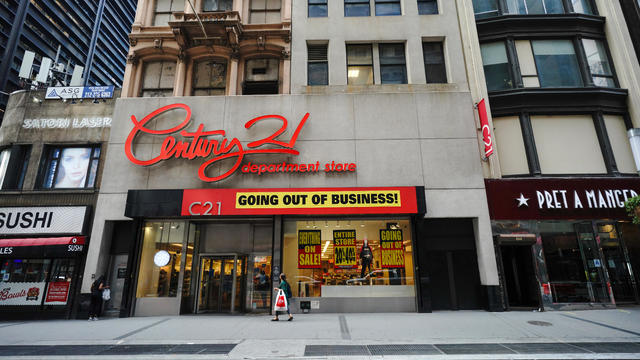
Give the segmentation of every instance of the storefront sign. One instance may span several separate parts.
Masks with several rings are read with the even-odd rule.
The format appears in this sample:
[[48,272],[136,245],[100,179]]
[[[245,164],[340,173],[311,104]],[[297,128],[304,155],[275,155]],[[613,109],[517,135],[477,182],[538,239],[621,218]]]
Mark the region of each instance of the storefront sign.
[[48,87],[46,93],[45,99],[80,99],[84,98],[95,99],[100,99],[113,98],[114,90],[114,86],[90,86],[86,87],[78,86],[73,87],[69,86],[67,87]]
[[492,137],[488,119],[488,114],[486,108],[485,99],[482,99],[477,106],[478,113],[479,115],[484,144],[485,148],[484,149],[484,154],[486,158],[492,155],[494,150],[493,147]]
[[403,237],[402,230],[396,229],[380,229],[381,268],[404,268],[404,256]]
[[49,283],[45,300],[45,304],[56,305],[65,305],[67,302],[70,282],[62,281],[60,282],[53,282]]
[[15,257],[29,257],[33,256],[48,257],[66,257],[75,256],[82,253],[84,249],[85,240],[85,236],[76,236],[72,237],[36,238],[0,239],[0,256]]
[[413,214],[418,213],[417,195],[423,188],[409,187],[379,188],[336,188],[268,189],[202,189],[184,190],[181,216],[253,215],[304,214]]
[[46,284],[45,282],[22,282],[10,283],[0,282],[0,306],[13,305],[40,305],[44,288]]
[[333,230],[334,254],[334,264],[335,268],[357,268],[356,243],[356,230]]
[[298,230],[298,269],[310,269],[321,268],[321,230]]
[[86,116],[84,117],[75,117],[71,118],[67,117],[59,118],[37,118],[29,119],[31,118],[24,119],[22,127],[25,129],[67,129],[72,128],[76,129],[87,128],[98,128],[111,127],[112,123],[112,117],[104,117]]
[[619,179],[612,178],[604,179],[592,178],[594,179],[554,179],[524,180],[485,180],[491,218],[496,219],[513,220],[524,219],[595,219],[604,218],[622,220],[629,220],[624,208],[624,201],[640,193],[640,179],[633,178]]
[[[315,162],[304,164],[281,162],[274,164],[254,164],[250,162],[243,165],[244,157],[262,154],[280,154],[299,155],[299,151],[294,149],[299,135],[310,115],[306,113],[299,122],[290,139],[283,141],[277,139],[288,129],[288,121],[285,117],[278,115],[265,115],[254,118],[245,123],[244,128],[249,129],[255,125],[266,120],[274,120],[282,123],[281,127],[265,138],[250,142],[245,145],[237,138],[228,138],[225,130],[205,130],[203,123],[199,124],[196,131],[190,132],[185,129],[191,123],[191,108],[184,104],[171,104],[158,109],[138,121],[135,116],[131,116],[133,127],[125,142],[125,153],[128,159],[136,165],[145,166],[153,165],[168,159],[178,159],[189,160],[200,159],[202,163],[198,171],[198,175],[201,180],[207,182],[214,182],[228,178],[238,170],[244,173],[251,173],[259,175],[274,173],[315,173],[320,171],[327,172],[353,172],[357,169],[355,164],[332,161],[327,163]],[[134,148],[137,136],[142,134],[155,135],[165,137],[156,156],[148,159],[140,159],[134,153]],[[148,124],[159,115],[176,110],[182,110],[185,114],[184,121],[171,128],[163,130],[156,130]],[[227,159],[234,160],[233,164],[220,175],[214,176],[207,175],[211,166]]]
[[0,209],[0,235],[27,234],[48,234],[57,233],[66,234],[81,233],[83,228],[85,217],[87,211],[87,207],[6,207]]

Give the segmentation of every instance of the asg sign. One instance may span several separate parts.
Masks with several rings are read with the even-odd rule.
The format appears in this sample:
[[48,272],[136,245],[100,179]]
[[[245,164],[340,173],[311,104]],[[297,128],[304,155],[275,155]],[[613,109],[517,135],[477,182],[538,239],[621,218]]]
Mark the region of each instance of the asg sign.
[[[198,175],[201,180],[207,182],[216,182],[227,178],[240,169],[246,157],[251,155],[268,154],[276,154],[299,155],[299,151],[295,148],[298,137],[311,114],[305,113],[289,139],[282,140],[278,139],[288,129],[288,121],[285,117],[278,115],[266,115],[253,118],[244,124],[245,129],[250,129],[260,123],[268,121],[276,121],[281,122],[281,126],[275,130],[269,136],[244,144],[237,137],[229,138],[225,130],[206,130],[203,123],[199,124],[194,132],[186,130],[191,121],[192,113],[191,108],[184,104],[172,104],[160,108],[139,120],[135,116],[131,116],[133,127],[125,142],[125,153],[128,159],[136,165],[145,166],[153,165],[172,158],[187,160],[201,159],[203,161],[198,170]],[[323,171],[328,172],[355,172],[356,166],[352,163],[338,163],[332,161],[326,164],[315,162],[308,164],[293,164],[285,162],[274,164],[254,164],[250,162],[242,167],[242,172],[261,175],[271,173],[310,173]],[[164,136],[160,150],[147,159],[141,159],[134,151],[136,138],[144,134],[159,136]],[[180,110],[184,113],[184,117],[179,124],[167,129],[155,130],[150,122],[165,113]],[[228,159],[232,160],[232,165],[222,170],[222,175],[210,176],[208,170],[214,165]]]
[[82,230],[87,209],[86,207],[8,207],[6,208],[0,208],[0,235],[29,234],[44,234],[65,233],[69,234],[82,233]]

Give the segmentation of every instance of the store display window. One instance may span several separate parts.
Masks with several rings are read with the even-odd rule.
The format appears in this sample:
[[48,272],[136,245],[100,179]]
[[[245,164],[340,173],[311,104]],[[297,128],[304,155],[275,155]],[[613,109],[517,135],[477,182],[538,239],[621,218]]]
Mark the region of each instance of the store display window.
[[182,259],[183,242],[185,235],[185,222],[147,222],[144,227],[143,240],[137,289],[137,297],[176,297],[177,295],[181,263]]
[[409,219],[350,219],[323,219],[295,220],[284,221],[283,270],[292,288],[294,297],[415,297],[412,234]]

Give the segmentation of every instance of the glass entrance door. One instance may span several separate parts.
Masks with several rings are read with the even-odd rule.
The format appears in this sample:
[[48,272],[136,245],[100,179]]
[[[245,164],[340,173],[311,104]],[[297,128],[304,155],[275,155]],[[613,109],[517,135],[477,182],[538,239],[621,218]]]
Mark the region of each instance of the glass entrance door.
[[625,251],[618,232],[614,223],[599,223],[597,226],[600,239],[600,243],[604,256],[605,266],[608,271],[609,279],[616,302],[635,302],[636,298],[634,280],[632,276],[633,272],[631,268],[631,264]]
[[197,307],[197,313],[209,312],[220,313],[230,313],[243,310],[243,297],[244,291],[243,287],[245,275],[245,263],[244,258],[237,255],[204,255],[200,257],[198,302]]

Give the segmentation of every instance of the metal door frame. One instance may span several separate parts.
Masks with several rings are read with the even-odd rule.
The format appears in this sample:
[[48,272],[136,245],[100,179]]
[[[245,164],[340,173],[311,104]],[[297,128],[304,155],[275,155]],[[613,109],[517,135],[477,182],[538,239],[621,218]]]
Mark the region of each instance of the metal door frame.
[[[241,254],[235,253],[202,253],[198,255],[198,266],[197,295],[194,300],[194,313],[197,314],[202,313],[199,309],[199,305],[201,294],[201,280],[202,282],[201,260],[204,258],[228,258],[223,260],[232,260],[229,258],[233,257],[234,262],[233,277],[232,276],[231,302],[230,313],[235,313],[235,307],[236,287],[238,272],[238,259],[246,256]],[[221,264],[224,265],[224,262]],[[221,281],[222,283],[222,276]]]

